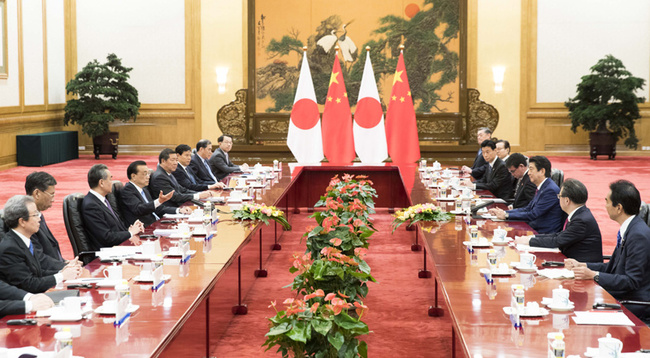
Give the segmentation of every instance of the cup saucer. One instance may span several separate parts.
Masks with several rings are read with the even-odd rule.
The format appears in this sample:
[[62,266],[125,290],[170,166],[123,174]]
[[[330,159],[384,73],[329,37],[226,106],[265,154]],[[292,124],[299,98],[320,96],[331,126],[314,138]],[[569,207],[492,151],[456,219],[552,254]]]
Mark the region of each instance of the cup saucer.
[[524,266],[519,263],[518,264],[514,266],[517,270],[524,272],[536,272],[537,270],[537,266]]

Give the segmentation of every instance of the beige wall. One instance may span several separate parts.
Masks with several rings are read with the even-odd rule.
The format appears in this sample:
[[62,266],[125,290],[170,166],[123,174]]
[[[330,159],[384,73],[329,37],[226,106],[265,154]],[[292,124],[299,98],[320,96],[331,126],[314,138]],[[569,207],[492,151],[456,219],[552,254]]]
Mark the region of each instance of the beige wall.
[[[224,105],[235,99],[234,93],[241,88],[246,88],[244,64],[246,60],[247,41],[246,14],[247,0],[201,0],[201,101],[202,105],[201,128],[201,137],[210,139],[214,144],[221,133],[218,127],[216,120],[217,111]],[[219,94],[218,89],[215,70],[218,67],[229,67],[225,94]]]

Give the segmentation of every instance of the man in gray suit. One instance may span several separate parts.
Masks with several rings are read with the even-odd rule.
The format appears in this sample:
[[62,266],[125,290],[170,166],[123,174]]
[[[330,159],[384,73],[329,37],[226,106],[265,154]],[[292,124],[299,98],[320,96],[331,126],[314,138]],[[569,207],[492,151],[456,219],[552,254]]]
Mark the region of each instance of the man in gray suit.
[[230,160],[228,152],[232,149],[233,144],[232,137],[228,135],[223,135],[218,138],[219,146],[212,156],[209,161],[210,166],[214,175],[220,180],[232,173],[238,173],[248,171],[249,167],[246,163],[241,166],[236,165]]

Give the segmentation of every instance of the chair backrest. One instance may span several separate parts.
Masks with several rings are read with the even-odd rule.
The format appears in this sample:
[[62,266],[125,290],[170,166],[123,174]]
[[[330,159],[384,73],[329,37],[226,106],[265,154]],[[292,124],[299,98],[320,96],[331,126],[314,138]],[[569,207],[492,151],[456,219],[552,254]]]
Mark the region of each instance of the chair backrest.
[[2,240],[4,238],[5,234],[5,226],[3,217],[4,209],[0,209],[0,240]]
[[650,212],[650,208],[648,203],[642,202],[640,208],[640,210],[638,216],[645,222],[650,226],[650,215],[649,217]]
[[122,182],[114,180],[112,184],[112,192],[106,195],[106,197],[114,211],[118,217],[120,221],[128,227],[122,213],[121,198],[121,192],[124,187]]
[[[79,253],[84,252],[95,251],[90,244],[84,227],[82,215],[82,203],[85,195],[81,193],[73,193],[65,197],[63,201],[63,214],[66,230],[75,256],[79,256]],[[94,256],[86,254],[79,258],[85,265],[94,259]]]
[[563,171],[559,169],[553,168],[552,171],[551,175],[551,179],[556,183],[559,188],[560,188],[564,181],[564,175]]

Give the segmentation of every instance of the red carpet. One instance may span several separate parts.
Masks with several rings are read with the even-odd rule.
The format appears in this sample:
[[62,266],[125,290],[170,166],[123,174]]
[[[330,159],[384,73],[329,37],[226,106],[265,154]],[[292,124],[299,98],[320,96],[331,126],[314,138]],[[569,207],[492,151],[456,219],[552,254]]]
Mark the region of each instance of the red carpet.
[[641,193],[641,197],[644,202],[650,202],[650,160],[646,157],[618,157],[614,160],[600,160],[594,161],[586,157],[549,157],[553,167],[564,170],[565,179],[570,178],[578,179],[585,184],[589,192],[588,206],[594,215],[599,224],[603,239],[603,252],[607,255],[611,254],[616,244],[616,236],[620,225],[610,220],[605,208],[605,198],[609,191],[609,183],[619,179],[625,179],[634,183]]
[[[373,333],[359,338],[369,343],[368,357],[451,357],[451,322],[448,314],[441,318],[432,318],[427,315],[427,310],[433,301],[433,279],[417,279],[417,273],[421,266],[422,252],[411,252],[410,246],[414,233],[401,229],[391,235],[390,223],[392,219],[389,214],[373,214],[378,232],[372,236],[367,261],[377,282],[369,285],[369,293],[364,302],[370,309],[364,320]],[[274,349],[265,354],[261,346],[268,331],[267,317],[274,315],[273,308],[268,308],[270,301],[277,300],[278,304],[291,295],[289,288],[280,289],[293,281],[294,274],[289,273],[292,252],[305,252],[305,242],[299,240],[305,228],[315,222],[306,215],[292,216],[293,231],[284,233],[282,243],[284,249],[273,253],[268,263],[269,277],[258,279],[246,298],[249,310],[247,315],[234,317],[215,350],[213,355],[220,358],[241,357],[278,356]]]

